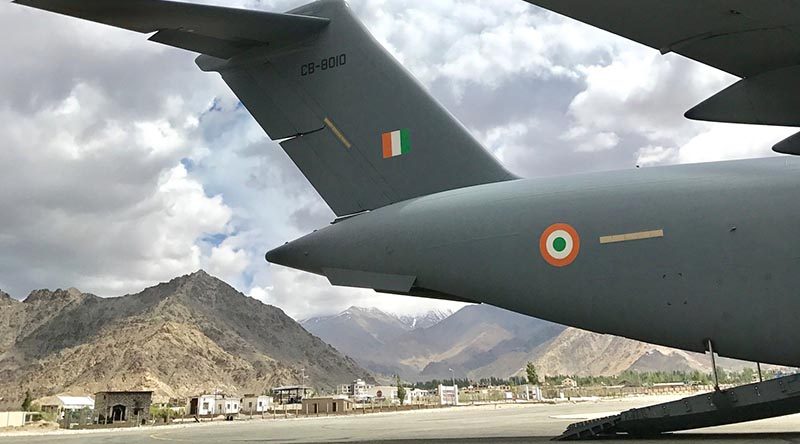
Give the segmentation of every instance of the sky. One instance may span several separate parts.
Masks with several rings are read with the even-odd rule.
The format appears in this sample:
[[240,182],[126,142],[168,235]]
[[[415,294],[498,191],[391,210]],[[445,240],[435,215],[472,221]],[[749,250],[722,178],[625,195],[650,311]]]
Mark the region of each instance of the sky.
[[[378,294],[373,291],[331,287],[325,278],[265,263],[264,252],[329,223],[335,217],[277,144],[270,140],[217,75],[200,72],[193,62],[195,54],[147,42],[143,35],[0,2],[0,24],[5,36],[0,44],[0,122],[4,123],[0,136],[0,288],[22,300],[32,289],[73,287],[102,296],[121,296],[202,268],[250,296],[281,308],[296,319],[336,313],[352,305],[370,306],[401,314],[416,314],[432,309],[457,309],[460,304]],[[770,146],[794,132],[790,129],[696,122],[684,119],[683,112],[738,79],[675,54],[661,56],[657,51],[516,0],[350,0],[350,4],[376,38],[510,170],[523,178],[774,155]],[[218,1],[208,3],[280,12],[301,5],[305,0]]]

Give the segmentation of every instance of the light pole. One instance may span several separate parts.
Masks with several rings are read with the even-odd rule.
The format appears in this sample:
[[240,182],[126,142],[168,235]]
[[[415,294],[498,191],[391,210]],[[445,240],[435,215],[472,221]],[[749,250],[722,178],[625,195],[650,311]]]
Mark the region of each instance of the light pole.
[[305,368],[301,368],[301,372],[302,383],[301,388],[303,395],[302,393],[302,398],[305,398],[306,392],[306,382],[305,382],[308,377],[305,374]]
[[452,368],[448,368],[451,373],[451,378],[453,389],[453,405],[457,405],[458,403],[458,388],[456,387],[455,380],[454,371]]

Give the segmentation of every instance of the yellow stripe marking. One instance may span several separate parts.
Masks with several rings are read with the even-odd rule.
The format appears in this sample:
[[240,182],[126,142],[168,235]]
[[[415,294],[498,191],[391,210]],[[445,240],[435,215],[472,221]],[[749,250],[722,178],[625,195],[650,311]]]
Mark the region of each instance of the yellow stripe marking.
[[331,130],[334,134],[342,143],[348,149],[352,147],[351,143],[349,142],[343,134],[333,123],[327,116],[324,120],[324,122]]
[[664,237],[664,232],[662,228],[658,230],[646,231],[615,235],[603,236],[599,238],[601,244],[606,244],[622,242]]

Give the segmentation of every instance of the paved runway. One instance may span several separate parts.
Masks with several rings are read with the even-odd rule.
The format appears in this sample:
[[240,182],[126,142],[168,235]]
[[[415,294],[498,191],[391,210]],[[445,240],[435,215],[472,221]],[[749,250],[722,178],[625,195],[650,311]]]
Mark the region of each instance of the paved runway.
[[[125,444],[182,442],[201,443],[267,443],[364,442],[381,441],[385,443],[505,443],[546,442],[563,431],[568,424],[577,420],[605,413],[611,413],[654,403],[652,399],[640,399],[557,405],[500,405],[350,416],[248,421],[229,423],[222,422],[174,426],[150,427],[125,430],[82,432],[65,432],[35,436],[0,436],[0,443],[44,443],[73,444],[84,443]],[[653,440],[659,442],[690,442],[702,440],[707,443],[757,442],[762,443],[800,443],[800,415],[706,430],[701,432],[674,434]],[[626,443],[645,442],[625,439]]]

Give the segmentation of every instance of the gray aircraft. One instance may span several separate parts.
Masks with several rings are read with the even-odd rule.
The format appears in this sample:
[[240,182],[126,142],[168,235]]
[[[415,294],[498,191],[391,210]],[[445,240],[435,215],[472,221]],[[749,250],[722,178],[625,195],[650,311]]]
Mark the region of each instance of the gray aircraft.
[[[204,71],[219,73],[271,138],[278,142],[338,217],[331,225],[266,253],[267,261],[326,276],[333,285],[369,288],[386,293],[486,303],[571,326],[699,352],[712,347],[722,355],[753,361],[800,366],[800,351],[793,334],[800,312],[800,206],[796,205],[800,179],[800,161],[789,157],[640,169],[543,179],[521,179],[508,172],[377,42],[341,0],[321,0],[282,14],[154,0],[15,0],[21,4],[150,34],[149,40],[200,53],[195,63]],[[665,52],[672,51],[737,75],[744,79],[686,113],[689,118],[734,122],[800,126],[797,85],[800,39],[796,39],[800,2],[613,0],[528,0],[533,3],[630,38]],[[800,153],[800,136],[776,145],[777,152]]]

